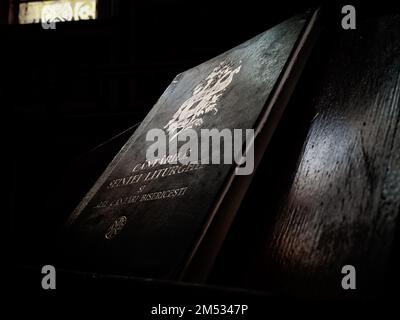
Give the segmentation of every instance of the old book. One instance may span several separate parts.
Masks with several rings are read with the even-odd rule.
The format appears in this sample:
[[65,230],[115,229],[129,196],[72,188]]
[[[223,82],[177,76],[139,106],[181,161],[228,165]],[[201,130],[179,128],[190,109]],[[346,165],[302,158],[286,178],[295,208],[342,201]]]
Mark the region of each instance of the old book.
[[128,274],[140,277],[163,279],[179,279],[201,281],[207,276],[251,179],[252,175],[236,175],[235,164],[174,164],[164,160],[148,163],[146,155],[150,142],[145,139],[150,129],[165,129],[169,139],[173,139],[174,129],[180,130],[190,128],[199,131],[203,129],[255,129],[255,168],[267,145],[293,89],[318,32],[318,11],[295,16],[231,50],[177,76],[83,200],[71,215],[67,223],[67,256],[71,265],[89,270]]

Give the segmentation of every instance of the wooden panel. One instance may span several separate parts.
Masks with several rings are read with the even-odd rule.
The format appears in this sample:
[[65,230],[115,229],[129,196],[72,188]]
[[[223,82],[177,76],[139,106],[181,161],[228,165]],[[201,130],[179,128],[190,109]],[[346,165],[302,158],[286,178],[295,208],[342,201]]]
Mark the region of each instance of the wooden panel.
[[271,235],[262,254],[262,263],[257,274],[258,285],[288,293],[324,296],[340,295],[345,292],[341,287],[342,265],[353,264],[357,271],[357,291],[346,295],[370,294],[381,293],[379,289],[385,272],[385,264],[389,256],[400,206],[400,109],[399,105],[400,83],[400,40],[398,34],[400,27],[400,15],[367,21],[359,25],[357,31],[343,31],[332,43],[328,60],[317,88],[299,108],[315,108],[316,115],[309,130],[285,204],[278,213],[272,227]]

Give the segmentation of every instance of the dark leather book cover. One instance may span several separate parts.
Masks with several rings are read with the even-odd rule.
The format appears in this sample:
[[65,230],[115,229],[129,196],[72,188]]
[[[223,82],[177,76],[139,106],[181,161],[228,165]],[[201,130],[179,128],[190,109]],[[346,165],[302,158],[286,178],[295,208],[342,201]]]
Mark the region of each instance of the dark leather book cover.
[[255,166],[261,156],[272,134],[308,54],[316,28],[317,12],[295,16],[233,49],[179,75],[174,79],[136,131],[130,138],[73,213],[67,222],[68,256],[71,264],[95,271],[104,271],[158,279],[185,279],[202,280],[209,270],[252,176],[235,176],[235,164],[172,164],[165,160],[150,164],[146,159],[146,152],[151,142],[146,141],[146,134],[152,129],[162,129],[172,134],[174,128],[211,129],[254,129],[256,134],[255,153]]

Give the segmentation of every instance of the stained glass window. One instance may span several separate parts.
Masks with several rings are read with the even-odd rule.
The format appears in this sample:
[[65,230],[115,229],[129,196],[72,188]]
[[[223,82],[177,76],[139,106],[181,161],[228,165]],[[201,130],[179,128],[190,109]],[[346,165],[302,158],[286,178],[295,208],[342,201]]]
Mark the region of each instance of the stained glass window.
[[19,23],[24,24],[44,22],[50,22],[71,21],[95,19],[97,18],[97,13],[96,8],[97,0],[60,0],[56,1],[36,1],[19,3]]

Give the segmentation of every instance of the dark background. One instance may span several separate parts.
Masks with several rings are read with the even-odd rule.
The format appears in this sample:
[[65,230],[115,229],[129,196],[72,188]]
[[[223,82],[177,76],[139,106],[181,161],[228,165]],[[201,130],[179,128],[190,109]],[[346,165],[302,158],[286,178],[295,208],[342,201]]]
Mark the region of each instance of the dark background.
[[[318,1],[177,1],[115,1],[113,9],[103,5],[99,20],[59,23],[56,30],[43,30],[40,25],[8,25],[6,15],[1,15],[0,38],[3,44],[1,51],[1,68],[5,82],[1,90],[7,125],[5,134],[11,162],[6,174],[11,174],[9,210],[12,217],[12,253],[15,264],[23,270],[36,270],[44,264],[52,264],[56,256],[55,240],[66,219],[176,75],[213,57],[255,36],[296,13],[318,5]],[[337,50],[335,38],[342,30],[340,26],[342,2],[333,2],[324,6],[324,24],[326,28],[317,45],[273,139],[255,180],[227,239],[209,282],[223,287],[260,288],[258,281],[249,276],[261,243],[265,238],[263,226],[271,224],[281,208],[292,182],[305,140],[316,112],[308,102],[314,95],[329,54]],[[395,6],[386,2],[364,4],[353,2],[357,9],[357,20],[361,21],[395,12]],[[279,292],[279,278],[276,284],[269,279],[261,283],[262,291]],[[397,256],[393,254],[388,269],[396,276]],[[72,277],[72,283],[86,283],[81,279]],[[397,290],[390,280],[391,290],[389,295]],[[298,286],[308,292],[304,283]],[[366,296],[372,295],[369,287]]]

